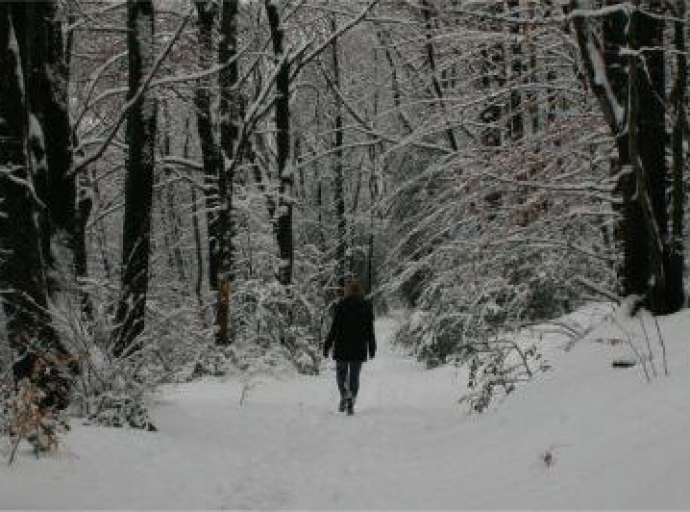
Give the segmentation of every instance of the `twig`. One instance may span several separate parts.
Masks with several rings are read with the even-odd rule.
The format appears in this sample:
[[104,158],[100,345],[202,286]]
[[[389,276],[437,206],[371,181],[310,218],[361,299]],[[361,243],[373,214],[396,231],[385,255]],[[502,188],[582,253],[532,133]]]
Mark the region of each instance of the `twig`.
[[662,357],[664,368],[665,375],[669,377],[667,358],[666,349],[666,345],[660,329],[660,325],[655,315],[653,317],[658,335],[660,344],[662,349]]
[[17,438],[12,447],[12,448],[8,462],[8,466],[12,465],[13,461],[14,461],[17,450],[22,439],[21,436],[17,436]]
[[148,89],[153,79],[182,33],[188,22],[192,18],[193,8],[191,6],[186,15],[183,19],[173,36],[153,64],[151,71],[145,79],[140,87],[125,104],[122,108],[118,118],[103,142],[96,151],[76,162],[74,168],[73,173],[77,173],[100,158],[108,148],[118,132],[120,127],[128,115],[133,106],[137,104],[143,95]]
[[643,317],[642,313],[638,318],[641,325],[645,337],[646,343],[648,350],[648,354],[650,365],[652,369],[655,378],[659,377],[658,376],[655,365],[653,361],[653,354],[649,337],[646,328]]
[[239,405],[242,406],[248,397],[250,391],[255,387],[260,384],[260,381],[252,381],[253,375],[248,375],[246,380],[243,382],[241,395]]
[[632,340],[630,333],[624,329],[624,328],[616,318],[612,317],[613,322],[616,323],[621,331],[625,336],[633,352],[642,366],[647,383],[651,383],[651,379],[644,359],[635,346]]

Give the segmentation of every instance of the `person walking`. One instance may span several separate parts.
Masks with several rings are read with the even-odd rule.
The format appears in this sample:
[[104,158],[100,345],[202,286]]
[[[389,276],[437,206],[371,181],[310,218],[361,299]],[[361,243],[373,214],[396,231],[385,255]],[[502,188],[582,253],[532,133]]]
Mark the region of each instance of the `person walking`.
[[336,362],[336,378],[340,396],[339,411],[350,415],[354,414],[354,406],[359,389],[359,377],[362,364],[368,359],[374,359],[376,351],[376,343],[374,327],[374,316],[372,306],[362,295],[360,283],[357,279],[351,279],[346,283],[344,297],[336,305],[332,324],[324,345],[324,357],[328,357],[332,347],[333,351],[333,358]]

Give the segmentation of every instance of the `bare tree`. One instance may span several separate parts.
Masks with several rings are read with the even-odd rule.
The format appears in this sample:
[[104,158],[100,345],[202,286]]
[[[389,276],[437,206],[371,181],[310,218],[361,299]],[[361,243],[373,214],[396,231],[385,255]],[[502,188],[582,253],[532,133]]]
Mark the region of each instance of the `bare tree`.
[[[219,199],[218,184],[222,163],[219,144],[214,129],[214,119],[211,108],[213,95],[213,86],[214,80],[212,75],[203,75],[197,82],[195,93],[196,123],[201,150],[204,174],[204,192],[205,198],[209,253],[208,260],[209,264],[208,271],[209,283],[212,290],[218,290],[219,250],[218,246],[220,237],[218,219],[218,209]],[[219,11],[217,2],[209,0],[197,0],[196,4],[198,20],[198,39],[197,58],[200,69],[205,70],[211,68],[215,54],[214,33]]]
[[152,1],[128,0],[127,11],[129,70],[129,88],[128,99],[136,99],[128,112],[127,127],[127,139],[128,145],[123,242],[121,287],[119,303],[115,319],[116,327],[113,337],[113,354],[120,356],[137,347],[134,341],[144,330],[146,299],[148,287],[151,227],[151,214],[153,194],[157,116],[157,103],[154,90],[141,91],[145,79],[153,70],[155,53],[154,34],[154,7]]
[[292,284],[294,259],[293,217],[293,171],[290,161],[291,134],[290,129],[290,63],[283,58],[285,53],[284,28],[281,23],[280,3],[273,0],[265,0],[265,8],[268,19],[274,55],[280,69],[278,71],[275,84],[276,93],[275,106],[276,154],[277,173],[279,181],[276,228],[276,233],[279,255],[278,281],[286,287]]
[[218,183],[219,202],[218,217],[218,247],[219,251],[218,268],[219,280],[216,319],[216,342],[222,345],[228,344],[232,341],[229,329],[230,290],[233,280],[234,253],[233,238],[235,223],[233,216],[233,202],[236,162],[240,157],[237,148],[239,132],[240,103],[236,88],[238,80],[237,45],[237,16],[239,4],[237,0],[224,0],[222,4],[221,21],[221,31],[219,49],[219,62],[224,68],[220,73],[220,146],[222,158]]

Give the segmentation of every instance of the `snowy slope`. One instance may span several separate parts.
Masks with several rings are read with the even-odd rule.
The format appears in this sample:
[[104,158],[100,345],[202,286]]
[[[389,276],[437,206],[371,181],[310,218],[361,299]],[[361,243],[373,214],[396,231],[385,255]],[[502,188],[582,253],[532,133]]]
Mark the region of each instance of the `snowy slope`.
[[[660,377],[647,384],[640,369],[615,370],[609,365],[614,358],[632,353],[627,343],[610,343],[610,339],[626,339],[613,322],[605,321],[565,353],[565,338],[549,334],[543,339],[554,370],[518,390],[502,405],[482,415],[469,415],[457,403],[466,375],[449,367],[426,371],[412,360],[395,354],[387,344],[396,323],[390,318],[376,323],[381,346],[376,360],[364,368],[357,416],[348,417],[336,414],[336,391],[331,368],[319,377],[263,378],[255,382],[241,406],[242,382],[213,380],[167,388],[157,397],[154,412],[159,433],[75,426],[58,453],[37,461],[25,450],[13,466],[0,465],[0,508],[367,508],[426,509],[441,508],[690,508],[690,369],[686,333],[690,333],[690,315],[686,312],[664,320],[661,327],[669,349],[671,377]],[[637,321],[623,321],[627,330],[639,332],[632,342],[647,350]],[[571,317],[584,324],[602,316],[591,311]],[[552,455],[552,464],[543,462],[546,452]],[[658,372],[661,367],[656,343]]]

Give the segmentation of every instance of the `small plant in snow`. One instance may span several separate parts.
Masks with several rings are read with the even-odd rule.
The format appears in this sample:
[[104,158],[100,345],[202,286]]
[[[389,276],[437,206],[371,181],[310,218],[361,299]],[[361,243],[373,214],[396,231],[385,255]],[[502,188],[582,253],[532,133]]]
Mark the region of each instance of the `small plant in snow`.
[[240,406],[244,405],[249,396],[250,392],[255,388],[259,386],[262,382],[256,378],[257,376],[257,371],[250,371],[252,372],[247,372],[243,375],[241,393],[239,403]]
[[200,352],[192,370],[191,379],[197,379],[207,375],[217,377],[225,376],[231,372],[233,368],[242,368],[241,363],[236,350],[233,346],[221,346],[214,344],[209,346],[204,350]]
[[157,429],[150,419],[147,407],[140,396],[131,396],[106,393],[92,399],[91,410],[88,420],[99,425],[119,428],[124,427],[128,427],[151,431],[156,431]]
[[522,349],[517,342],[509,339],[498,339],[474,350],[469,359],[469,368],[468,393],[459,401],[468,403],[473,412],[483,412],[496,398],[507,395],[514,391],[517,384],[531,379],[536,371],[544,371],[549,368],[534,344]]
[[9,464],[13,462],[18,448],[22,441],[28,442],[33,448],[36,455],[53,450],[57,448],[59,435],[67,429],[67,425],[52,408],[44,406],[45,393],[35,384],[28,379],[23,379],[18,385],[17,393],[9,402],[9,432],[12,445],[9,460]]
[[548,468],[552,466],[555,462],[554,456],[551,450],[548,450],[541,454],[541,459],[544,465],[544,466]]

